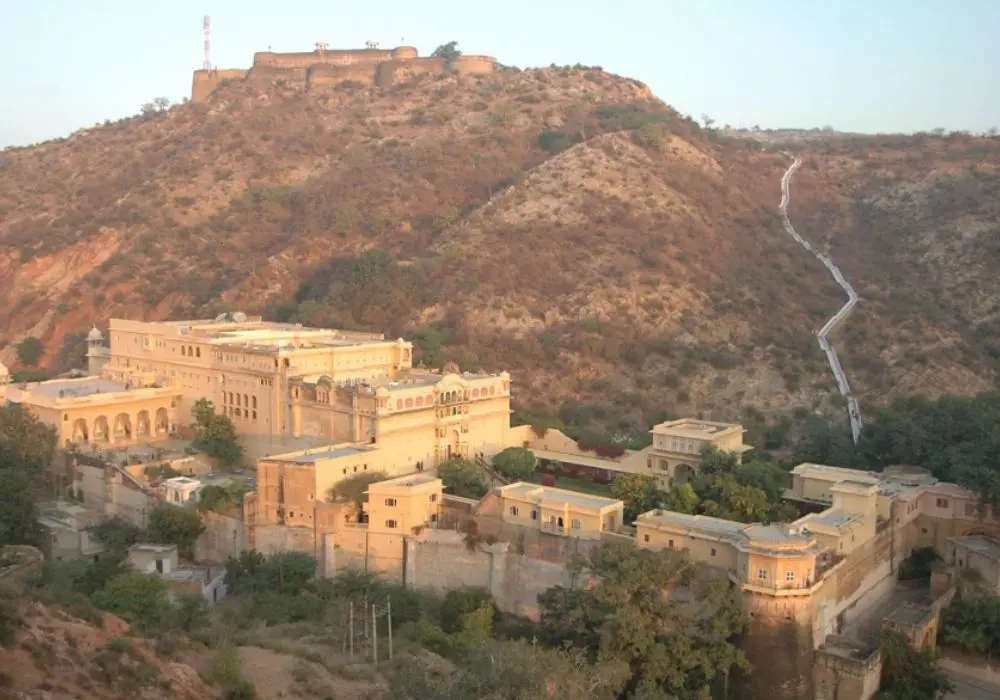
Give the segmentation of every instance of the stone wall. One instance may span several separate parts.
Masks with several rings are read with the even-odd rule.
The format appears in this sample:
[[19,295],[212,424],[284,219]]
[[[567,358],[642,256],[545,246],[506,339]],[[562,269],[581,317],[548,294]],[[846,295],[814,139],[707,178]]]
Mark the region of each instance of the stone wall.
[[247,547],[244,537],[244,526],[242,512],[237,508],[229,513],[223,514],[210,511],[202,511],[201,517],[205,530],[195,543],[195,559],[200,562],[219,564],[224,564],[230,556],[236,556]]
[[881,678],[882,662],[880,651],[867,649],[844,638],[830,636],[820,650],[816,652],[813,668],[813,676],[816,700],[868,700],[878,692]]

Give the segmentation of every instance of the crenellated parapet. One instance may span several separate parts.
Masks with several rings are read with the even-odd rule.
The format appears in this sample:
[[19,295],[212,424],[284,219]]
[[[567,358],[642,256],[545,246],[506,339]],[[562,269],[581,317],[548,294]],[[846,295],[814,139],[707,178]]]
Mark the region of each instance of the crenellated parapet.
[[446,74],[471,75],[495,72],[497,61],[493,57],[481,55],[462,55],[449,59],[437,57],[420,57],[416,48],[403,46],[390,49],[377,49],[373,48],[340,50],[320,49],[310,52],[280,53],[267,51],[255,53],[252,67],[248,70],[199,70],[194,73],[191,99],[195,102],[204,101],[225,80],[245,80],[257,85],[266,86],[280,82],[285,86],[311,90],[334,86],[346,81],[372,86],[385,87],[420,74]]

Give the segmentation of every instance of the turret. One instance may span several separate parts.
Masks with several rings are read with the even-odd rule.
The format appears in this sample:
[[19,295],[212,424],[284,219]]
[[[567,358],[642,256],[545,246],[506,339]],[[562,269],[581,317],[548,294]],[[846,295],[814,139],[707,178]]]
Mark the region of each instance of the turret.
[[88,374],[91,376],[99,376],[109,357],[109,351],[104,342],[103,334],[94,326],[87,336],[87,342],[88,348],[86,356],[88,361]]

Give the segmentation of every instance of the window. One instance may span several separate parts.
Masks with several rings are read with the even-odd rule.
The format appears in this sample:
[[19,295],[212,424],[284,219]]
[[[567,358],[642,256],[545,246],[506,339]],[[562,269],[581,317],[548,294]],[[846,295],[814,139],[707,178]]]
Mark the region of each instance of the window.
[[644,537],[644,542],[648,543],[650,540],[650,536],[647,534],[646,534],[642,537]]
[[671,538],[669,541],[668,539],[668,547],[670,548],[674,548],[674,542]]
[[716,556],[717,552],[718,551],[714,548],[711,548],[710,551],[710,556]]
[[768,574],[767,570],[762,568],[759,568],[757,574],[757,578],[761,580],[767,580],[768,576],[767,574]]
[[519,508],[516,506],[511,506],[509,510],[510,514],[513,516],[518,516],[519,514]]
[[393,519],[389,519],[385,521],[385,527],[388,529],[395,529],[397,526],[397,521]]
[[195,350],[196,354],[196,357],[200,358],[201,357],[201,353],[200,348],[196,348]]
[[537,510],[532,510],[530,513],[530,519],[533,520],[537,520],[538,518],[538,514]]
[[437,500],[437,493],[433,493],[429,495],[429,501],[432,502],[436,502]]
[[939,498],[936,500],[936,504],[938,508],[947,508],[949,504],[948,499],[943,498]]
[[581,522],[577,519],[572,519],[571,524],[571,528],[577,530],[581,529]]
[[394,507],[398,504],[395,498],[386,498],[384,502],[387,507]]
[[789,582],[794,581],[795,579],[795,575],[794,571],[786,571],[785,574],[785,580]]

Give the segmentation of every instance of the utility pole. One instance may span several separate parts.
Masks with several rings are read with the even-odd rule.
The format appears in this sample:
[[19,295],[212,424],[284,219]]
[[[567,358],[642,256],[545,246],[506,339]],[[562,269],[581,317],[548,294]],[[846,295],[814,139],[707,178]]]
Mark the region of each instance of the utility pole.
[[378,663],[377,634],[377,629],[376,606],[374,602],[372,605],[372,640],[373,662],[376,667]]
[[392,624],[391,601],[391,597],[387,596],[387,617],[388,627],[387,625],[388,633],[388,646],[389,660],[391,661],[393,657],[393,647]]
[[283,559],[284,559],[283,555],[279,553],[279,593],[283,593]]
[[349,618],[349,657],[353,662],[354,656],[354,639],[355,635],[354,624],[354,618],[353,599],[350,603]]

